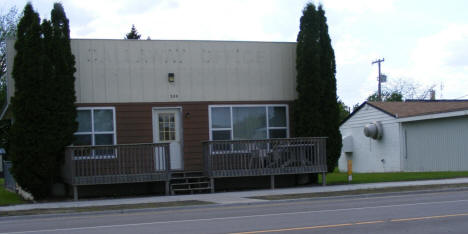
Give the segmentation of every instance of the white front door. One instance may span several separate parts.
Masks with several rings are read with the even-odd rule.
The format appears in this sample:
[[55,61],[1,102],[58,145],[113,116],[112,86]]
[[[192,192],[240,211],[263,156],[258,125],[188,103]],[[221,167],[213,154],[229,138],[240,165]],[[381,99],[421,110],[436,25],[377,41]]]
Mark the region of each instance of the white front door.
[[[158,109],[153,109],[153,137],[155,143],[170,143],[170,166],[172,170],[177,170],[182,169],[182,157],[181,142],[182,138],[181,131],[181,110],[177,108]],[[160,165],[155,165],[157,168],[162,166]]]

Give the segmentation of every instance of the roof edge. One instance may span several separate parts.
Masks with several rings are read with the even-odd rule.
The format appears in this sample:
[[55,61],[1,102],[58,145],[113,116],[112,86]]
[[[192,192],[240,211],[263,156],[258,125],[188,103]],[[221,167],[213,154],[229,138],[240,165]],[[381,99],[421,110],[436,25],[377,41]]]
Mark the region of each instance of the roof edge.
[[427,120],[437,119],[455,117],[464,116],[468,116],[468,110],[458,110],[456,111],[447,112],[435,113],[429,113],[424,115],[410,116],[398,119],[397,122],[409,122]]
[[342,125],[348,120],[357,112],[365,106],[365,104],[367,104],[380,111],[386,114],[392,116],[390,117],[399,118],[395,115],[391,114],[391,113],[384,110],[374,105],[373,105],[367,101],[365,101],[349,115],[343,120],[341,121],[340,126]]
[[286,44],[297,44],[297,42],[293,41],[264,41],[242,40],[214,40],[192,39],[149,39],[151,40],[143,39],[136,40],[132,39],[126,39],[104,38],[70,38],[70,40],[90,40],[111,41],[115,41],[146,42],[213,42],[220,43],[227,42],[248,43],[265,43]]

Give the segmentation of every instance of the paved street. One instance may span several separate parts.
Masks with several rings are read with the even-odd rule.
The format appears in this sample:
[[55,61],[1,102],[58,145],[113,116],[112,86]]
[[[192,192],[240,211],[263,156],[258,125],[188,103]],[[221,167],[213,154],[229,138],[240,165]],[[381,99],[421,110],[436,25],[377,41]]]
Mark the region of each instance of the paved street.
[[266,233],[270,232],[299,233],[321,232],[326,233],[426,233],[465,233],[468,228],[468,191],[447,191],[445,192],[419,193],[396,195],[368,196],[341,198],[317,199],[247,204],[153,210],[140,211],[121,213],[61,215],[62,216],[6,217],[0,218],[0,233],[178,233]]
[[455,178],[453,179],[429,180],[408,181],[400,182],[390,182],[340,185],[312,186],[274,189],[254,190],[235,192],[222,192],[206,194],[181,195],[173,196],[153,196],[125,198],[101,199],[92,199],[88,200],[52,202],[36,203],[32,203],[9,206],[0,206],[0,213],[6,211],[13,211],[43,209],[68,208],[84,207],[103,206],[129,204],[141,204],[148,203],[169,202],[195,200],[222,204],[256,203],[260,201],[249,197],[292,194],[311,193],[336,192],[354,191],[358,190],[375,189],[385,189],[392,188],[394,189],[417,186],[429,186],[440,185],[438,186],[461,184],[468,184],[468,178]]

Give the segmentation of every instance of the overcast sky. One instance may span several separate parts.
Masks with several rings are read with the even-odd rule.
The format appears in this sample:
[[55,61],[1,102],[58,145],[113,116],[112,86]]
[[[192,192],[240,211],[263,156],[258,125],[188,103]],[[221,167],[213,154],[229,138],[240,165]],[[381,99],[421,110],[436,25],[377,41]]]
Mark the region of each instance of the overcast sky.
[[[389,83],[401,80],[406,80],[418,85],[422,89],[435,85],[437,97],[447,99],[468,98],[468,1],[459,0],[436,1],[432,0],[322,0],[328,21],[329,30],[336,56],[338,96],[349,106],[365,101],[366,97],[377,89],[377,66],[370,63],[377,58],[386,58],[381,70],[388,76]],[[261,41],[295,41],[299,28],[299,21],[303,8],[308,1],[304,0],[136,0],[61,0],[70,21],[72,38],[101,38],[122,39],[133,23],[142,35],[142,39],[149,37],[153,39],[220,40]],[[54,1],[46,0],[31,0],[34,7],[40,14],[42,18],[50,18],[50,12]],[[22,12],[27,0],[0,0],[0,13],[5,13],[10,7],[15,6]]]

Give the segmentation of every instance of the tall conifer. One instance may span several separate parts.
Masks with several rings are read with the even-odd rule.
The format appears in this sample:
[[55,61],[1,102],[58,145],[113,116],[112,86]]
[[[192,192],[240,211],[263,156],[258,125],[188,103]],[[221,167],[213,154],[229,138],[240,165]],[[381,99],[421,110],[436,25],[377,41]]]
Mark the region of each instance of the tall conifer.
[[11,130],[10,156],[11,156],[13,163],[12,171],[17,181],[23,189],[32,192],[35,197],[42,197],[46,195],[51,183],[50,166],[50,158],[47,154],[46,144],[48,139],[40,137],[46,130],[47,121],[44,117],[44,113],[48,111],[44,109],[45,97],[44,95],[46,88],[44,84],[45,77],[49,71],[46,57],[43,52],[42,35],[39,16],[33,9],[32,5],[29,3],[24,7],[23,16],[18,24],[17,39],[15,46],[16,54],[12,73],[15,84],[15,92],[12,98],[12,109],[14,120]]
[[129,33],[127,33],[125,38],[123,39],[134,39],[139,40],[141,36],[136,29],[135,25],[132,25],[131,30]]
[[331,40],[328,33],[327,18],[326,20],[325,12],[320,4],[318,11],[320,18],[320,42],[322,50],[321,51],[321,67],[322,75],[325,84],[324,89],[324,96],[322,104],[322,112],[324,117],[323,121],[325,134],[328,137],[327,142],[327,161],[328,171],[332,172],[336,166],[341,153],[342,141],[342,137],[339,130],[340,120],[340,114],[337,94],[336,85],[336,68],[334,51],[331,44]]
[[54,66],[54,72],[50,80],[50,84],[53,89],[53,97],[50,103],[54,111],[51,115],[51,133],[56,137],[56,162],[63,163],[64,147],[71,144],[73,140],[73,133],[77,130],[76,115],[76,109],[75,104],[76,100],[75,91],[75,58],[71,51],[69,25],[69,21],[66,16],[64,9],[61,3],[55,3],[51,15],[51,25],[52,33],[50,38],[44,41],[51,43],[50,57]]
[[313,3],[308,3],[303,11],[303,15],[300,20],[300,29],[297,40],[297,56],[296,60],[298,97],[295,103],[295,132],[297,136],[323,136],[327,137],[327,163],[328,171],[331,172],[336,166],[340,153],[342,144],[339,129],[339,115],[338,100],[336,94],[336,80],[335,76],[336,70],[334,53],[328,31],[325,14],[322,6],[316,7]]
[[59,171],[64,155],[64,147],[72,143],[74,132],[77,126],[75,119],[76,118],[74,81],[74,57],[71,53],[68,21],[61,4],[56,3],[51,13],[51,21],[45,20],[39,25],[39,15],[33,10],[32,5],[28,3],[18,26],[18,35],[15,47],[17,53],[14,60],[13,75],[15,82],[15,93],[12,98],[13,122],[11,133],[10,151],[13,161],[13,172],[17,181],[23,189],[32,193],[35,198],[43,198],[49,194],[52,184],[58,181]]

